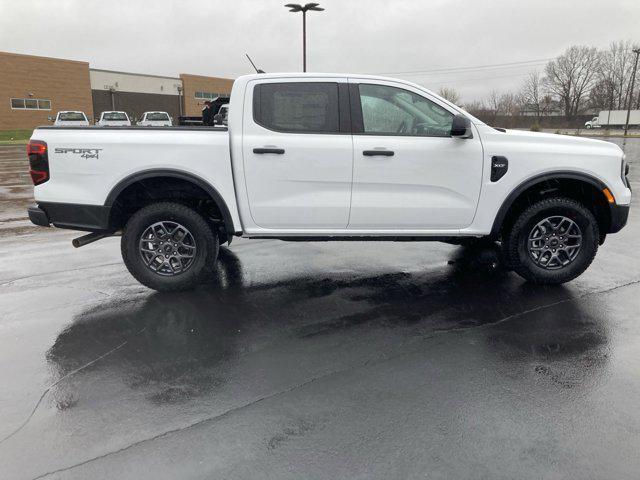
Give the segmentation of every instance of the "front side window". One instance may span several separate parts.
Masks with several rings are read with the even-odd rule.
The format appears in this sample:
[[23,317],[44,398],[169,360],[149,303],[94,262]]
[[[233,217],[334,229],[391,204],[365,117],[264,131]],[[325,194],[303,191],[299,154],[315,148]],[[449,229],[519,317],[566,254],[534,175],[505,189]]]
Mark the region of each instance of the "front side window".
[[360,84],[359,88],[363,119],[363,133],[383,135],[434,136],[450,136],[453,119],[453,114],[424,97],[403,89],[383,85],[365,84]]
[[338,94],[338,84],[326,82],[286,82],[284,83],[268,83],[257,85],[254,90],[254,120],[259,124],[269,129],[282,132],[303,133],[339,133]]

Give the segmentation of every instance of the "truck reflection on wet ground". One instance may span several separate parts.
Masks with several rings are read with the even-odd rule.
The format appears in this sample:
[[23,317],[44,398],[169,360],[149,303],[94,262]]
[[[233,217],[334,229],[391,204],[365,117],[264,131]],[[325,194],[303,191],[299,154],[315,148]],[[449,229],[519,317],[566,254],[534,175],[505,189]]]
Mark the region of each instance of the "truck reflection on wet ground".
[[[92,367],[90,377],[102,375],[123,379],[129,388],[144,391],[146,400],[155,404],[184,402],[217,391],[235,374],[233,364],[269,344],[284,342],[291,351],[299,352],[292,344],[317,340],[318,336],[349,335],[370,338],[372,330],[383,332],[383,337],[405,338],[405,343],[419,349],[419,342],[445,332],[497,324],[508,319],[513,321],[489,337],[487,347],[504,360],[537,361],[536,373],[551,375],[547,364],[563,357],[590,356],[593,367],[582,373],[590,374],[605,360],[606,329],[584,312],[564,286],[545,287],[513,282],[513,276],[489,262],[479,261],[478,248],[459,247],[452,257],[452,267],[441,276],[403,272],[369,276],[343,276],[339,279],[294,276],[289,280],[245,286],[241,259],[229,249],[222,248],[218,270],[209,283],[195,291],[171,294],[154,294],[140,302],[104,304],[85,311],[60,333],[46,356],[59,379],[126,340],[128,344],[105,361]],[[74,379],[59,385],[53,394],[57,403],[67,407],[80,397],[88,386]],[[542,306],[559,305],[551,314],[536,311]],[[318,300],[322,302],[312,311],[305,306]],[[489,250],[485,257],[491,261],[498,254]]]

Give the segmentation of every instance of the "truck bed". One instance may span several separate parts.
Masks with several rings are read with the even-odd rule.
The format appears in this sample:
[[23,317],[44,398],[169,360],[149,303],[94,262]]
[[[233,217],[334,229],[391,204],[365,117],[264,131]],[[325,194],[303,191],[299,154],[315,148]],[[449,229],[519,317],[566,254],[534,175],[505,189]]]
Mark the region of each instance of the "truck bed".
[[[133,175],[143,175],[145,171],[154,170],[179,171],[193,174],[208,182],[225,198],[235,198],[229,147],[229,135],[226,127],[95,127],[37,127],[31,139],[45,141],[47,145],[51,180],[34,188],[34,195],[37,202],[109,206],[109,196],[119,184]],[[237,216],[234,204],[232,215]]]

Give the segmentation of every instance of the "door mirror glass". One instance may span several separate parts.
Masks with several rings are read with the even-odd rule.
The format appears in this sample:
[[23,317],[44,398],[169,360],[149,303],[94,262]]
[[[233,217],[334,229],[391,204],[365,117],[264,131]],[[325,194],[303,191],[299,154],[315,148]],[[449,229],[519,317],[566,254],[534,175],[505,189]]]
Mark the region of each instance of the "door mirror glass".
[[461,114],[456,114],[453,118],[451,129],[451,136],[461,138],[472,138],[471,123],[469,119],[465,116]]

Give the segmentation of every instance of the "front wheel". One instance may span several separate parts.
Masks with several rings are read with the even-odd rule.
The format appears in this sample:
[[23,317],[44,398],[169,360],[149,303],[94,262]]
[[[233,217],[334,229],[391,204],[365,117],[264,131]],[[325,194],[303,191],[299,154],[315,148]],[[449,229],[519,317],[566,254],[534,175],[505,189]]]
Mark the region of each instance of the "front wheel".
[[142,208],[131,217],[125,227],[121,242],[122,257],[128,270],[139,282],[152,289],[163,292],[185,290],[192,288],[206,278],[215,263],[219,246],[218,237],[199,213],[183,205],[170,202],[161,202]]
[[593,214],[579,202],[566,198],[549,198],[533,204],[520,214],[511,227],[504,233],[503,242],[506,257],[513,268],[520,276],[532,282],[542,284],[560,284],[574,279],[583,273],[593,261],[598,249],[599,231],[597,222]]

